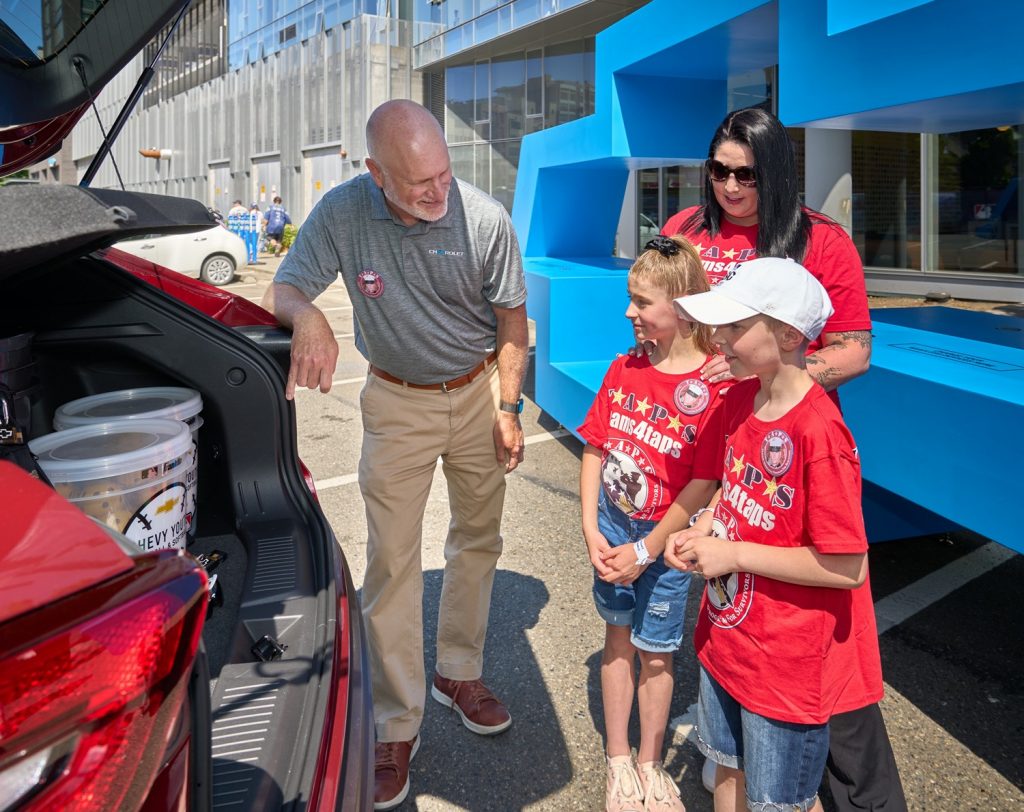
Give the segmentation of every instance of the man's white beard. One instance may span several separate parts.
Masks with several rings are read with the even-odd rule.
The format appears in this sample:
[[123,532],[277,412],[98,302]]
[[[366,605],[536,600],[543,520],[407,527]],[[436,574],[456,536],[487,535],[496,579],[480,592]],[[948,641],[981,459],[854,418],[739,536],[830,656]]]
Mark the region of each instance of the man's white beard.
[[385,183],[382,190],[387,200],[399,210],[419,219],[428,222],[435,222],[444,217],[447,212],[447,196],[443,202],[443,207],[440,212],[428,211],[418,206],[405,206],[394,197],[387,183]]

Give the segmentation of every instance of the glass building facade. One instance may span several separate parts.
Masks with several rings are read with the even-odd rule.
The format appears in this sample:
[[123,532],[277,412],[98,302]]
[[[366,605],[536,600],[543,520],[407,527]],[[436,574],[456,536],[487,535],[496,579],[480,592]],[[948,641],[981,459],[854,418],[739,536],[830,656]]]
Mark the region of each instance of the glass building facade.
[[595,33],[647,1],[609,3],[604,0],[413,0],[414,30],[413,64],[425,74],[429,106],[445,128],[455,174],[492,195],[511,210],[522,138],[527,134],[593,114],[595,101]]
[[[301,223],[315,204],[333,188],[365,171],[365,123],[373,108],[394,97],[422,101],[422,78],[412,70],[412,27],[409,0],[310,0],[195,0],[169,41],[143,102],[128,119],[113,151],[126,189],[191,198],[226,212],[235,198],[264,207],[280,193],[294,222]],[[87,166],[102,140],[102,127],[91,109],[75,127],[65,176],[72,179]],[[97,96],[97,108],[103,122],[114,121],[144,67],[141,53]],[[98,188],[121,185],[111,162],[106,162],[93,182]],[[242,44],[242,63],[228,67],[227,43]],[[139,154],[142,148],[159,150],[162,157],[156,160]],[[145,48],[149,56],[162,36]]]
[[445,73],[445,125],[455,175],[472,183],[493,196],[511,210],[521,139],[526,134],[591,114],[594,110],[594,38],[590,37],[531,50],[515,52],[448,68]]
[[[227,64],[224,44],[226,40],[227,28],[225,0],[192,0],[191,4],[171,38],[155,67],[155,75],[143,95],[143,106],[147,108],[169,99],[183,92],[200,86],[225,73]],[[152,62],[167,34],[168,28],[164,28],[143,50],[144,61],[147,65]]]
[[[415,19],[420,25],[414,53],[414,63],[418,68],[455,55],[470,48],[486,43],[555,15],[586,4],[593,0],[416,0]],[[633,7],[644,4],[638,1]]]
[[228,61],[231,69],[238,69],[339,25],[362,14],[399,17],[399,11],[409,0],[309,0],[230,0],[228,26]]

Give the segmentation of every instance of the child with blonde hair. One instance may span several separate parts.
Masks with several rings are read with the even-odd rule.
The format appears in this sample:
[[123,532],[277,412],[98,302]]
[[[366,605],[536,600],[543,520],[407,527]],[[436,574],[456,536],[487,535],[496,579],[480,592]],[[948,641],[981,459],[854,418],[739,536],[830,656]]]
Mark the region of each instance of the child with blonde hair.
[[[691,515],[706,504],[716,489],[720,460],[713,455],[717,444],[700,442],[719,405],[720,384],[701,381],[700,370],[716,352],[710,341],[710,329],[678,316],[672,300],[710,289],[699,255],[684,237],[653,238],[630,270],[627,283],[630,302],[625,315],[632,322],[636,339],[656,344],[651,355],[618,357],[612,364],[579,432],[587,443],[582,458],[580,488],[584,537],[595,572],[593,592],[597,609],[607,626],[601,669],[607,759],[606,812],[679,812],[684,809],[677,786],[662,766],[662,748],[673,690],[672,654],[681,644],[690,575],[667,567],[662,555],[669,533],[685,527]],[[635,695],[639,700],[640,742],[635,763],[628,739],[628,725]],[[634,665],[640,659],[639,680]]]

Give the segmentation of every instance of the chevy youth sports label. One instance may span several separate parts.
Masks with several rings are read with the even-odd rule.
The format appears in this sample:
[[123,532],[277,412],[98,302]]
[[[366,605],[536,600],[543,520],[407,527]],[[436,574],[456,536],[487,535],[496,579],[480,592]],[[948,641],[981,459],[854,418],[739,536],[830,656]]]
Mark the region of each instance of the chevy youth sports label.
[[186,511],[187,494],[184,483],[173,483],[151,498],[136,511],[123,530],[123,534],[135,542],[143,552],[147,552],[161,549],[184,548],[186,531],[188,527],[188,517]]

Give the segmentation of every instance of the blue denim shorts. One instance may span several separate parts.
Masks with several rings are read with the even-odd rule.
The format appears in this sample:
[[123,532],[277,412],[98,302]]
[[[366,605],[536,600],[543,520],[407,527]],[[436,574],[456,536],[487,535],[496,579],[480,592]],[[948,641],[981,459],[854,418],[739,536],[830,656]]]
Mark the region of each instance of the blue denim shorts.
[[[600,579],[595,570],[593,592],[598,613],[610,625],[631,626],[631,641],[636,648],[652,652],[674,652],[681,644],[690,579],[690,575],[668,567],[661,555],[630,585],[611,584]],[[599,493],[598,516],[598,528],[612,547],[635,542],[645,537],[655,526],[657,522],[631,519],[615,507],[608,505],[603,490]]]
[[745,778],[747,808],[756,812],[779,812],[783,810],[808,810],[813,806],[824,771],[829,745],[828,724],[808,725],[772,720],[744,709],[705,669],[701,667],[696,731],[698,748],[709,759],[724,766],[742,770]]

